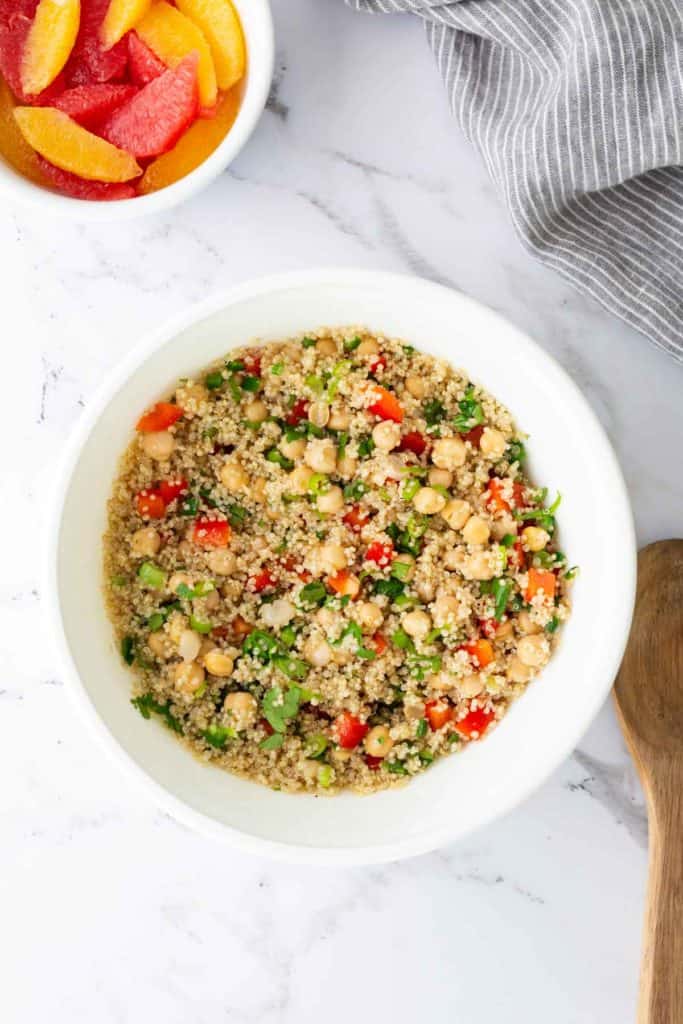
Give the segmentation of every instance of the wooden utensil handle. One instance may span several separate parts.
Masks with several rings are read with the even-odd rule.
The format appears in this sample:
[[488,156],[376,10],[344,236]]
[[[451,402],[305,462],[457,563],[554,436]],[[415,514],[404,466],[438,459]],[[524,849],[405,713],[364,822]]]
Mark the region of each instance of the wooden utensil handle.
[[639,1005],[638,1024],[683,1024],[683,759],[668,760],[663,757],[656,776],[655,790],[647,794],[650,805],[650,863],[643,942],[643,956]]

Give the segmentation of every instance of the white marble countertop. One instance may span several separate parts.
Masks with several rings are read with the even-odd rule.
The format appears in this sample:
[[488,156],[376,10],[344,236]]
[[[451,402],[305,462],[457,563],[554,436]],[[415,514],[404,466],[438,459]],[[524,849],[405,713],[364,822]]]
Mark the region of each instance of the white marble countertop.
[[41,547],[56,458],[90,394],[144,330],[213,289],[271,271],[334,264],[412,271],[460,288],[505,314],[549,349],[583,389],[616,446],[631,490],[640,543],[680,532],[683,486],[679,474],[683,369],[523,253],[484,169],[453,123],[419,24],[410,19],[362,17],[335,0],[276,0],[277,76],[269,106],[253,138],[230,171],[198,198],[165,218],[89,229],[46,220],[6,206],[0,208],[4,365],[14,370],[2,389],[3,468],[0,513],[4,543],[0,603],[3,674],[0,684],[0,906],[3,925],[2,1002],[8,1024],[51,1021],[96,1024],[227,1022],[267,1024],[360,1020],[473,1024],[523,1020],[529,1024],[620,1024],[634,1018],[646,852],[646,822],[639,787],[608,705],[573,755],[525,805],[464,843],[412,861],[368,870],[310,870],[253,861],[190,833],[147,802],[99,752],[67,701],[41,614]]

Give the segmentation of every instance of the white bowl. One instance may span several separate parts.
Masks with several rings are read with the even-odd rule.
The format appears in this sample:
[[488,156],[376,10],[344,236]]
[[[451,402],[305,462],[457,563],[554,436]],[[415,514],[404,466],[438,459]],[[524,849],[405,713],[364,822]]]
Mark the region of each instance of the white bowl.
[[[287,274],[247,283],[212,298],[169,322],[131,354],[90,404],[70,444],[58,500],[59,511],[51,536],[49,589],[70,691],[96,734],[103,753],[109,754],[166,810],[185,823],[245,850],[300,862],[347,864],[378,862],[418,854],[462,836],[511,808],[538,786],[572,750],[604,700],[618,668],[628,632],[635,588],[635,542],[629,502],[616,458],[596,418],[573,382],[545,352],[497,315],[460,294],[413,277],[341,269]],[[536,481],[563,495],[559,518],[562,546],[571,562],[582,567],[574,588],[574,609],[554,658],[489,738],[460,754],[445,758],[404,788],[364,797],[346,794],[330,799],[277,793],[196,761],[160,723],[143,720],[130,703],[131,678],[116,649],[101,595],[101,543],[107,502],[118,459],[130,439],[137,414],[171,389],[177,378],[193,373],[231,348],[256,339],[279,339],[321,326],[360,325],[400,338],[464,368],[511,409],[519,427],[529,433],[530,469]]]
[[68,197],[34,184],[14,170],[0,155],[0,196],[45,212],[50,215],[65,216],[82,223],[117,221],[169,210],[198,192],[224,171],[240,151],[252,133],[261,115],[267,100],[273,73],[274,55],[274,32],[269,0],[232,0],[241,18],[247,49],[247,73],[242,103],[236,119],[226,137],[211,155],[196,169],[174,184],[149,195],[118,201],[92,201]]

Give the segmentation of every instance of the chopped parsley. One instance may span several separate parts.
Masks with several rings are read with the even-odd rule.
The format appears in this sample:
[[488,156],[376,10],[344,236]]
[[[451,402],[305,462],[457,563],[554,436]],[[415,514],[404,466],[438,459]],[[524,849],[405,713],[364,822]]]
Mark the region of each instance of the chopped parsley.
[[234,729],[213,724],[202,732],[203,739],[212,746],[218,749],[223,749],[229,739],[234,739],[237,735]]
[[370,456],[376,447],[374,441],[370,435],[361,438],[358,443],[358,453],[360,458],[364,458]]
[[423,404],[423,414],[428,427],[434,427],[446,417],[446,408],[440,400],[435,398],[429,398]]
[[131,700],[131,702],[145,719],[150,719],[152,713],[159,715],[169,729],[179,734],[183,734],[183,729],[179,720],[174,717],[170,710],[170,702],[162,704],[156,700],[152,693],[146,693]]
[[299,596],[300,603],[303,607],[308,608],[319,606],[324,602],[327,596],[327,592],[324,584],[320,581],[314,581],[304,585],[301,590]]
[[474,396],[474,387],[470,385],[466,390],[463,398],[458,405],[459,410],[453,422],[455,429],[460,433],[467,433],[475,427],[483,424],[485,420],[483,409],[480,402]]

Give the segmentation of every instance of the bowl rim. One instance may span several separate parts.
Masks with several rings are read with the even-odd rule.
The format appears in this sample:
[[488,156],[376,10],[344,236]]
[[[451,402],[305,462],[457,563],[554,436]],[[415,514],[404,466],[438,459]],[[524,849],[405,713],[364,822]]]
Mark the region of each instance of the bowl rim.
[[[455,289],[407,273],[328,267],[275,274],[254,278],[215,293],[168,318],[161,326],[147,333],[115,367],[92,396],[67,441],[60,462],[46,536],[45,567],[46,608],[55,645],[72,703],[109,758],[157,805],[167,810],[172,817],[203,835],[215,838],[241,851],[283,862],[324,866],[356,866],[392,862],[426,853],[469,835],[515,808],[532,794],[572,752],[604,702],[618,670],[629,634],[636,589],[636,541],[632,512],[622,471],[605,431],[577,385],[554,358],[506,318]],[[489,801],[477,820],[464,828],[446,823],[417,836],[382,845],[324,848],[260,838],[226,825],[194,809],[153,779],[120,745],[94,707],[71,654],[62,617],[59,596],[59,543],[66,496],[84,444],[110,400],[153,353],[194,324],[246,299],[276,291],[316,286],[408,288],[429,299],[430,294],[455,294],[460,302],[515,336],[515,343],[524,348],[544,373],[561,380],[571,396],[581,404],[588,429],[602,441],[602,461],[611,478],[617,527],[624,538],[622,569],[612,653],[604,681],[584,704],[551,757],[541,764],[531,780],[514,791],[506,791]]]
[[[41,211],[58,218],[69,218],[78,223],[104,223],[138,218],[169,210],[195,195],[219,176],[238,155],[254,131],[266,105],[273,77],[275,54],[274,24],[269,0],[234,0],[245,34],[249,63],[245,90],[235,122],[221,143],[198,167],[174,183],[147,195],[112,202],[86,200],[61,194],[31,182],[3,160],[0,178],[0,199],[16,202],[23,207]],[[250,16],[259,23],[258,34],[245,29],[242,8],[249,6]],[[249,59],[256,49],[256,61]]]

